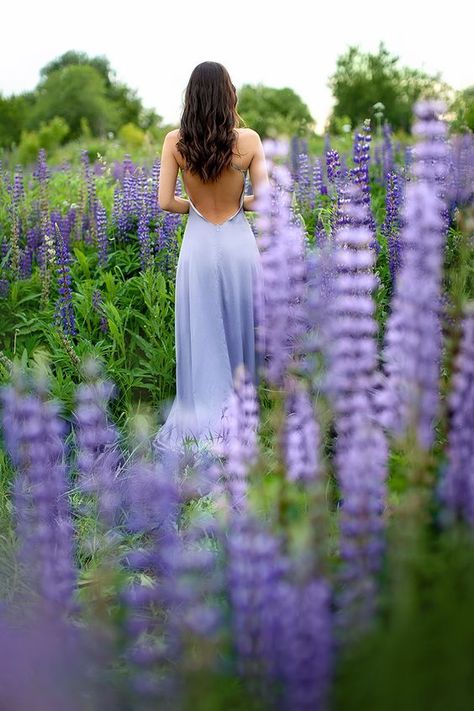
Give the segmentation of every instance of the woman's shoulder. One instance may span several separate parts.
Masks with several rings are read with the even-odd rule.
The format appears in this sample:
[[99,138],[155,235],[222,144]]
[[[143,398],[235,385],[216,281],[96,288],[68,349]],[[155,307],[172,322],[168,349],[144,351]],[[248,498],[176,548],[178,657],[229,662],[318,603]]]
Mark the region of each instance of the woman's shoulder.
[[243,127],[235,129],[241,134],[239,135],[246,136],[259,137],[257,132],[253,129],[249,127]]

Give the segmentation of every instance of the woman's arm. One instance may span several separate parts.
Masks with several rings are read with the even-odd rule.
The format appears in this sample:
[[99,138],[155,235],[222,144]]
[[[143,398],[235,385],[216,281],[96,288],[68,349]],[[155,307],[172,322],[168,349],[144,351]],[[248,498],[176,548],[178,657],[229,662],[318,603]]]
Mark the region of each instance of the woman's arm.
[[253,194],[244,196],[243,206],[245,211],[256,211],[258,198],[262,186],[269,187],[269,179],[266,160],[262,143],[259,134],[252,129],[249,129],[253,135],[254,141],[254,154],[249,166],[249,174],[251,183],[253,187]]
[[158,198],[159,207],[163,210],[175,213],[185,214],[189,212],[190,206],[189,200],[179,197],[175,195],[176,184],[179,167],[175,155],[174,150],[176,143],[177,130],[173,130],[166,134],[163,144],[160,167]]

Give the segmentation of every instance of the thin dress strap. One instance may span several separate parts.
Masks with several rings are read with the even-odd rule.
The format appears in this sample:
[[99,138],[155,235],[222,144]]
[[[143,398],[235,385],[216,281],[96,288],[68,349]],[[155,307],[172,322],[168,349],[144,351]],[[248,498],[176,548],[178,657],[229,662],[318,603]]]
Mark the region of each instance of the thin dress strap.
[[239,167],[239,169],[243,174],[243,184],[241,196],[240,201],[240,208],[242,208],[244,199],[245,188],[246,184],[246,177],[247,169],[240,169]]

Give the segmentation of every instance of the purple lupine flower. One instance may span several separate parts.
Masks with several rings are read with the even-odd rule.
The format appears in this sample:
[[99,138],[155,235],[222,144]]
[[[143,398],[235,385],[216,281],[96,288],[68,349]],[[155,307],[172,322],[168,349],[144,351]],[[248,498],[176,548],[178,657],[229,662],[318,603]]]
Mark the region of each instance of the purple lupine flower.
[[121,234],[121,229],[122,225],[121,221],[123,202],[123,195],[119,184],[117,183],[114,187],[114,194],[112,208],[111,221],[113,226],[117,231],[119,239],[122,235]]
[[380,250],[380,246],[375,237],[376,229],[376,225],[371,206],[369,169],[371,136],[370,129],[370,120],[366,119],[363,124],[361,131],[357,131],[354,138],[353,153],[353,159],[355,166],[350,172],[355,184],[360,185],[362,189],[363,201],[367,206],[367,223],[373,234],[373,240],[372,245],[378,254]]
[[340,207],[340,223],[335,233],[334,269],[327,340],[328,348],[328,369],[327,388],[338,416],[338,427],[341,432],[350,431],[352,414],[357,410],[359,394],[373,388],[378,363],[376,338],[378,327],[375,318],[375,302],[371,293],[379,283],[373,270],[375,255],[366,249],[367,235],[370,231],[367,224],[367,206],[364,201],[360,187],[349,183],[344,186],[344,200]]
[[323,181],[322,166],[320,158],[316,158],[314,162],[313,169],[313,184],[314,194],[319,193],[320,195],[327,194],[327,188]]
[[285,391],[285,420],[282,435],[282,445],[286,462],[286,476],[291,481],[301,481],[307,484],[313,484],[320,472],[319,450],[320,442],[320,434],[311,399],[307,386],[294,378],[288,382],[288,387]]
[[327,176],[330,183],[336,183],[341,176],[341,167],[339,153],[335,150],[331,150],[326,153]]
[[295,181],[296,185],[296,189],[295,191],[297,200],[303,207],[309,204],[312,186],[311,181],[309,156],[304,153],[300,153],[298,157],[298,161],[296,177]]
[[31,276],[32,270],[33,257],[33,253],[28,244],[21,250],[20,259],[20,278],[25,279]]
[[382,157],[383,165],[384,183],[387,184],[387,176],[394,171],[394,149],[392,141],[392,131],[390,123],[385,119],[383,126],[383,159]]
[[305,237],[300,224],[292,219],[289,188],[291,184],[291,176],[285,166],[272,166],[271,171],[271,186],[259,197],[259,213],[257,219],[259,234],[258,242],[261,253],[262,274],[261,289],[256,298],[263,312],[258,315],[257,342],[257,350],[268,357],[264,367],[265,374],[272,383],[281,383],[285,370],[290,364],[306,326],[304,310],[306,261],[305,260]]
[[371,232],[367,223],[367,206],[363,199],[360,186],[349,184],[344,187],[345,201],[341,205],[341,222],[335,233],[334,265],[326,335],[327,373],[325,388],[334,409],[337,433],[335,462],[337,476],[343,501],[340,518],[341,534],[341,576],[342,588],[339,598],[339,618],[357,631],[372,620],[376,598],[376,574],[381,565],[383,549],[382,532],[383,528],[382,515],[385,506],[386,488],[387,443],[379,423],[372,396],[378,381],[377,324],[375,318],[375,303],[372,293],[378,281],[373,270],[375,255],[370,246]]
[[[181,508],[176,471],[177,460],[173,461],[171,467],[164,467],[162,462],[150,461],[140,457],[135,459],[128,465],[125,476],[126,486],[126,526],[128,530],[143,537],[141,546],[131,549],[126,555],[125,561],[129,570],[137,573],[145,571],[151,579],[150,583],[133,582],[123,591],[123,599],[127,607],[126,627],[129,639],[127,656],[134,666],[133,686],[140,696],[169,701],[177,705],[181,686],[179,674],[185,660],[187,639],[212,641],[219,627],[219,616],[211,597],[221,585],[215,575],[216,558],[203,544],[206,527],[199,524],[189,526],[184,532],[179,526]],[[156,609],[161,610],[161,616],[156,615]]]
[[38,155],[34,170],[33,171],[33,175],[40,183],[43,182],[43,183],[47,182],[50,176],[50,172],[47,163],[46,156],[46,152],[44,148],[41,148],[38,153]]
[[276,651],[278,583],[282,580],[289,563],[281,552],[281,540],[265,529],[260,521],[246,514],[233,514],[230,520],[226,541],[227,577],[227,592],[231,607],[232,636],[236,651],[238,672],[252,682],[260,682],[263,693],[274,693],[268,683],[268,679],[276,675],[278,668],[278,659]]
[[140,202],[137,190],[137,172],[130,156],[127,153],[123,162],[123,174],[121,180],[121,185],[115,187],[114,195],[113,218],[113,223],[117,230],[119,239],[126,239],[129,232],[133,230],[138,219]]
[[33,384],[33,392],[28,393],[25,373],[14,371],[12,384],[1,388],[2,423],[6,447],[16,471],[13,493],[14,519],[19,543],[18,558],[24,567],[25,575],[30,586],[45,602],[66,613],[77,608],[74,597],[77,576],[74,561],[74,535],[68,491],[69,486],[64,439],[66,432],[65,422],[60,416],[60,403],[47,399],[45,383],[37,377]]
[[107,265],[108,253],[107,224],[107,215],[106,210],[101,201],[97,198],[95,220],[97,228],[98,261],[100,266],[104,267]]
[[[330,333],[329,326],[331,320],[330,305],[333,294],[334,276],[335,265],[332,252],[333,248],[331,242],[326,241],[322,247],[314,251],[310,251],[307,256],[307,296],[305,304],[308,330],[303,341],[302,353],[322,356],[323,360],[327,360],[328,345]],[[303,372],[312,375],[314,386],[319,387],[316,381],[318,374],[317,363],[309,363],[307,356],[303,361]]]
[[151,173],[151,182],[148,200],[148,210],[151,220],[156,221],[160,212],[160,209],[158,201],[158,193],[160,170],[161,167],[159,158],[156,158],[153,163]]
[[8,295],[10,286],[8,279],[1,278],[0,281],[0,297],[4,298]]
[[403,224],[400,236],[403,247],[403,263],[397,278],[391,312],[387,321],[383,356],[388,380],[387,385],[381,396],[385,403],[384,423],[397,436],[402,436],[408,427],[415,428],[419,445],[427,450],[434,441],[434,423],[439,405],[439,379],[442,339],[440,322],[442,266],[447,227],[443,181],[447,171],[448,146],[445,141],[446,125],[437,118],[439,102],[418,102],[415,106],[417,121],[414,126],[414,132],[424,137],[423,141],[413,148],[413,174],[419,178],[406,183],[404,206],[401,213]]
[[[301,141],[299,137],[294,134],[291,138],[287,147],[289,151],[289,170],[291,174],[293,179],[295,179],[297,174],[298,168],[298,164],[299,156],[302,152]],[[272,155],[269,151],[270,144],[272,141],[272,139],[264,139],[268,142],[264,145],[265,155],[271,159]]]
[[465,306],[460,347],[454,365],[451,390],[448,396],[448,406],[451,417],[449,430],[446,465],[438,484],[437,492],[443,506],[442,517],[445,523],[461,519],[466,521],[470,526],[474,526],[474,475],[472,465],[474,457],[474,346],[474,313],[472,303]]
[[160,621],[152,613],[153,605],[157,603],[164,608],[164,601],[160,595],[159,583],[172,575],[174,558],[179,554],[180,542],[176,527],[179,510],[176,484],[173,477],[162,471],[162,464],[143,462],[139,464],[132,462],[127,468],[124,479],[125,485],[124,497],[126,514],[125,525],[129,532],[142,535],[146,544],[130,550],[125,554],[124,562],[130,572],[147,572],[152,584],[144,585],[142,581],[130,582],[123,591],[122,599],[126,606],[127,658],[133,669],[132,687],[140,697],[156,697],[166,692],[174,692],[174,688],[163,688],[157,674],[153,680],[151,673],[154,663],[163,664],[169,657],[173,660],[176,656],[178,640],[166,638],[163,642],[152,647],[145,637],[163,638],[163,630],[156,629]]
[[314,244],[316,248],[323,248],[328,239],[328,235],[324,226],[323,222],[319,219],[315,222],[314,237]]
[[451,137],[451,142],[452,146],[450,167],[449,184],[449,197],[451,204],[451,213],[456,206],[461,208],[471,204],[474,200],[474,138],[472,133],[467,132],[460,135],[455,135]]
[[400,212],[402,196],[401,176],[396,172],[390,172],[386,174],[386,194],[385,205],[386,209],[384,222],[382,226],[381,230],[387,241],[389,260],[389,268],[393,284],[400,268],[402,257],[399,234],[400,230]]
[[259,422],[259,412],[255,385],[247,368],[242,364],[235,369],[233,388],[227,400],[222,419],[222,428],[220,436],[212,446],[213,453],[224,458],[223,471],[223,487],[228,494],[230,507],[240,510],[246,506],[247,484],[248,469],[256,462],[258,454],[257,435],[257,430]]
[[87,708],[119,708],[119,694],[110,681],[110,672],[113,662],[111,645],[99,628],[70,623],[57,614],[57,610],[35,603],[32,608],[22,606],[20,610],[8,610],[8,615],[0,617],[0,708],[18,711],[33,709],[40,711],[83,711]]
[[115,426],[109,420],[107,409],[108,402],[116,391],[116,387],[111,381],[99,379],[100,365],[89,358],[82,367],[88,382],[79,384],[75,396],[75,408],[73,413],[74,429],[77,447],[78,488],[83,492],[97,497],[98,511],[100,518],[105,525],[113,526],[116,522],[121,500],[121,468],[123,464],[118,432]]
[[17,165],[15,170],[11,206],[11,248],[10,265],[13,279],[18,279],[20,274],[20,245],[21,227],[20,210],[21,203],[24,197],[23,174],[23,170],[21,165]]
[[341,178],[345,178],[349,177],[350,173],[350,170],[348,166],[348,158],[347,153],[343,152],[340,156],[341,170]]
[[43,280],[49,264],[48,257],[49,244],[53,238],[51,234],[51,223],[49,213],[49,204],[48,197],[50,172],[47,165],[45,151],[43,148],[39,150],[37,162],[33,171],[33,176],[38,180],[39,186],[39,208],[40,240],[37,252],[38,263],[40,267]]
[[93,171],[91,169],[89,156],[87,150],[81,150],[81,161],[84,171],[84,176],[87,192],[87,212],[88,224],[90,225],[91,239],[94,244],[97,242],[97,227],[95,222],[96,206],[97,201],[95,176]]
[[181,214],[166,212],[163,221],[158,227],[157,232],[157,236],[154,247],[154,251],[155,259],[162,273],[172,278],[176,269],[179,252],[179,246],[177,238],[177,230],[181,223],[182,219]]
[[149,226],[149,216],[147,208],[147,198],[145,190],[145,180],[143,174],[140,174],[139,197],[138,237],[141,267],[144,272],[151,264],[151,246]]
[[70,264],[71,259],[68,244],[57,222],[54,222],[55,238],[55,244],[57,276],[59,296],[56,304],[55,319],[56,325],[61,328],[66,335],[76,335],[77,331],[72,299]]
[[379,576],[386,546],[384,514],[387,491],[387,472],[388,450],[386,437],[376,418],[368,393],[361,391],[357,399],[358,403],[356,412],[351,416],[351,430],[340,435],[336,442],[335,467],[342,500],[339,517],[341,566],[339,572],[339,587],[336,595],[337,603],[337,626],[347,640],[354,638],[371,626],[378,609]]
[[283,580],[277,584],[277,626],[278,632],[276,642],[278,660],[277,664],[278,672],[276,676],[281,688],[281,707],[287,711],[322,711],[328,708],[328,701],[333,672],[335,654],[330,606],[331,602],[331,592],[327,581],[322,578],[315,578],[303,582]]

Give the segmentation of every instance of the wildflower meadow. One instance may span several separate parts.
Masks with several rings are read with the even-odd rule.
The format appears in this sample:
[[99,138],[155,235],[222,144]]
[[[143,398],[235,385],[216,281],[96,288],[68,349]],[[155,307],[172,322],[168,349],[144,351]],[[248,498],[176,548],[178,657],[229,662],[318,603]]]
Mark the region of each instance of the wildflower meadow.
[[243,366],[236,369],[228,401],[225,437],[207,447],[191,441],[182,452],[161,460],[152,441],[175,390],[174,283],[186,216],[162,211],[157,202],[161,160],[139,164],[128,154],[114,162],[83,150],[76,164],[50,165],[42,148],[31,170],[3,163],[0,172],[0,708],[15,711],[169,710],[410,711],[472,708],[474,678],[474,135],[453,130],[442,101],[426,98],[414,104],[413,142],[397,141],[388,122],[359,125],[345,151],[327,135],[322,153],[314,155],[302,138],[264,140],[270,183],[255,212],[246,213],[260,249],[264,277],[257,345],[264,359],[257,388]]

